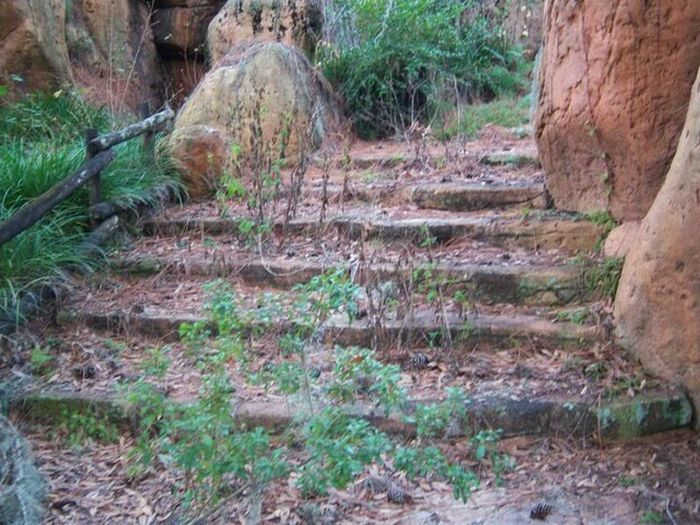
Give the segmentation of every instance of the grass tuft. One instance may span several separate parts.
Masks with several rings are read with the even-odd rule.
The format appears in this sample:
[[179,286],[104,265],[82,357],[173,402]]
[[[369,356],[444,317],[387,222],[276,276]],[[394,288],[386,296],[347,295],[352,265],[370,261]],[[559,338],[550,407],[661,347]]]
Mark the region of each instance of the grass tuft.
[[[75,94],[58,92],[53,95],[32,94],[16,103],[3,105],[0,115],[0,222],[7,220],[18,210],[76,171],[86,156],[81,131],[87,127],[97,127],[102,133],[122,126],[126,119],[110,117],[104,109],[92,107]],[[32,227],[0,247],[0,319],[15,318],[17,302],[40,285],[64,282],[67,268],[91,272],[101,262],[101,258],[81,253],[80,247],[89,233],[88,207],[89,203],[88,190],[84,187]],[[146,190],[164,184],[178,184],[169,165],[152,159],[145,149],[142,141],[137,138],[116,147],[117,157],[101,174],[102,199],[107,200],[118,199],[134,206],[146,202]]]
[[449,139],[459,135],[473,140],[486,125],[495,125],[507,128],[511,128],[527,124],[529,120],[529,96],[521,99],[509,98],[502,98],[486,103],[468,105],[463,107],[456,121],[446,126],[440,139]]

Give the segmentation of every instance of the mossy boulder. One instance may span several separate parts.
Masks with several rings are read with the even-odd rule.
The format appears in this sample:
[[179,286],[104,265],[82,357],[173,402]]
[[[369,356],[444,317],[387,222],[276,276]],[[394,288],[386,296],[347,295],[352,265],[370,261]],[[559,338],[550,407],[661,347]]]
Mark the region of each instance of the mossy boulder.
[[167,145],[169,154],[184,177],[191,196],[200,199],[210,194],[218,179],[225,173],[237,174],[244,178],[246,174],[258,169],[261,160],[293,159],[302,152],[309,152],[319,147],[330,132],[337,127],[340,118],[337,103],[328,84],[314,69],[301,52],[280,43],[261,43],[235,48],[209,72],[180,111],[176,119],[174,132]]

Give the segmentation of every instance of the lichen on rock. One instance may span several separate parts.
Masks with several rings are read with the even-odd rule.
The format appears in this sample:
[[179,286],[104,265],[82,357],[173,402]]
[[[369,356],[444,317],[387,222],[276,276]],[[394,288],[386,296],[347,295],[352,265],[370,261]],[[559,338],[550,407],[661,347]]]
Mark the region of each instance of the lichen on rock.
[[35,467],[26,442],[9,421],[4,416],[0,415],[0,523],[8,525],[33,525],[41,522],[41,518],[43,514],[43,503],[46,493],[45,484],[39,472]]
[[231,173],[262,155],[266,158],[282,159],[294,157],[303,151],[307,153],[320,147],[325,137],[338,125],[340,118],[337,103],[329,85],[314,69],[301,52],[280,43],[260,43],[236,47],[209,72],[183,107],[176,118],[175,129],[167,148],[176,165],[186,178],[185,182],[192,197],[201,198],[210,195],[217,179],[227,172]]

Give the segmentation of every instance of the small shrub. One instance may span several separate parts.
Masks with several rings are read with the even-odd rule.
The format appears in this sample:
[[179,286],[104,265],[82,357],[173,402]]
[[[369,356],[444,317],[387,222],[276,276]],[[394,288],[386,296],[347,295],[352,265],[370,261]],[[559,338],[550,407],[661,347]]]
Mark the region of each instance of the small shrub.
[[32,370],[33,371],[40,375],[45,375],[51,372],[55,360],[54,356],[41,346],[35,346],[32,350],[30,356],[30,362]]
[[60,414],[56,432],[56,436],[62,439],[68,444],[73,447],[80,447],[89,444],[93,441],[108,443],[114,443],[118,441],[120,434],[118,427],[113,423],[104,415],[99,413],[95,410],[82,411],[63,408]]
[[599,262],[585,261],[581,261],[581,280],[586,290],[595,296],[606,299],[614,300],[617,290],[622,271],[624,260],[623,258],[607,258]]
[[487,15],[477,0],[404,0],[395,2],[386,0],[335,0],[327,3],[327,19],[336,25],[336,37],[319,47],[318,59],[326,76],[345,99],[348,111],[357,132],[363,138],[377,137],[401,131],[417,121],[428,121],[443,106],[451,107],[456,101],[492,98],[515,92],[524,84],[520,74],[521,54],[507,39],[501,25],[506,11],[492,11]]

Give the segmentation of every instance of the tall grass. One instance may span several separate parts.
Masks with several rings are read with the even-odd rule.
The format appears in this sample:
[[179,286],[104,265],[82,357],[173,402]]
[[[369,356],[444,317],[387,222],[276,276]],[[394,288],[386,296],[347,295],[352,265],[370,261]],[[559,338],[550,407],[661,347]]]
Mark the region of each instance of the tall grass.
[[[76,94],[59,92],[53,95],[33,94],[16,103],[0,106],[0,222],[8,219],[19,209],[77,170],[84,160],[85,151],[80,131],[88,127],[95,127],[104,132],[123,126],[126,118],[110,116],[104,109],[91,107]],[[17,299],[39,284],[58,282],[64,280],[66,268],[93,270],[101,260],[89,256],[79,249],[89,233],[88,207],[89,203],[88,190],[82,187],[71,197],[32,227],[0,247],[0,318],[11,314]],[[166,183],[177,184],[172,170],[151,158],[140,139],[134,139],[118,146],[116,159],[103,171],[101,178],[102,198],[106,200],[121,199],[134,205],[145,200],[145,190]]]

